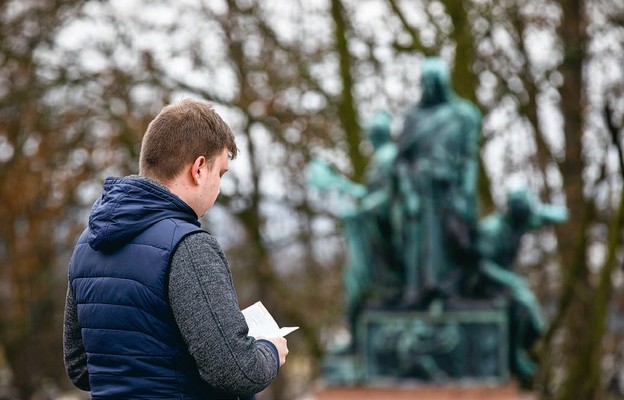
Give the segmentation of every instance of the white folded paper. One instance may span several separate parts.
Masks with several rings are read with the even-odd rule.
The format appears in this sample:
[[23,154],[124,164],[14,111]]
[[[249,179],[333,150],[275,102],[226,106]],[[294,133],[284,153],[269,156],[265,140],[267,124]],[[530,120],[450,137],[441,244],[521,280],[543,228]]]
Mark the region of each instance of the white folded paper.
[[248,335],[256,338],[261,337],[269,338],[276,337],[283,337],[300,328],[298,327],[284,327],[280,328],[272,316],[262,303],[260,300],[252,305],[242,310],[242,312],[249,328],[249,332]]

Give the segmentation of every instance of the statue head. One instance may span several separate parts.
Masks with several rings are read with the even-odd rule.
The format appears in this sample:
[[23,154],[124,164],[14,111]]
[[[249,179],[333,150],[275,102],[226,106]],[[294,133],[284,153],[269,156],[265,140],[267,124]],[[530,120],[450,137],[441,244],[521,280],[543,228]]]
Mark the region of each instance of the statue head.
[[507,217],[513,226],[522,226],[528,223],[533,213],[533,202],[532,196],[529,190],[525,188],[518,188],[520,189],[509,190],[507,198]]
[[376,149],[389,142],[392,140],[391,135],[391,122],[392,118],[389,112],[381,111],[374,114],[371,119],[365,130],[366,135]]
[[446,102],[452,98],[452,91],[450,79],[450,72],[447,63],[441,59],[436,57],[429,57],[424,60],[422,64],[421,75],[421,80],[423,92],[422,97],[420,102],[421,106],[431,106]]
[[526,186],[508,191],[507,204],[507,217],[512,226],[526,228],[536,228],[545,224],[552,223],[562,223],[568,219],[568,212],[566,207],[547,204],[543,204]]

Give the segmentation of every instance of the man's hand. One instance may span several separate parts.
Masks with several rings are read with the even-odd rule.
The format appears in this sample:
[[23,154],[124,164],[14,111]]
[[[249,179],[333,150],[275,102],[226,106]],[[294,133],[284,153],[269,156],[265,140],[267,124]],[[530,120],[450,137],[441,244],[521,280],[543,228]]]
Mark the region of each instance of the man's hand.
[[286,360],[286,356],[287,356],[289,352],[286,339],[282,337],[278,337],[274,338],[262,338],[269,341],[275,345],[278,351],[279,357],[280,367],[284,364]]

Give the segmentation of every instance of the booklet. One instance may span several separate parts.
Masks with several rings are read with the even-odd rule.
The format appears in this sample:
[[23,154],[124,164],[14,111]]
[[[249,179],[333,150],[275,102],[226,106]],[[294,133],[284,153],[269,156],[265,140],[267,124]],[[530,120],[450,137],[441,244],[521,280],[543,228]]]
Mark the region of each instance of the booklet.
[[259,301],[241,311],[242,312],[249,328],[249,332],[248,335],[256,338],[261,337],[269,338],[276,337],[283,337],[299,328],[300,327],[284,327],[280,328],[272,316],[262,303]]

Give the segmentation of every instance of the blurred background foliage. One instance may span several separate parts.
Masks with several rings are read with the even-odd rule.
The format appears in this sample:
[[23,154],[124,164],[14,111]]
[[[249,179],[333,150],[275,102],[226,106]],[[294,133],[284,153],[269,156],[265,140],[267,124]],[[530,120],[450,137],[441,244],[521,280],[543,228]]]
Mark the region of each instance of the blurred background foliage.
[[542,365],[533,391],[543,399],[602,399],[624,393],[622,230],[623,207],[622,136],[624,125],[624,3],[618,0],[295,0],[146,1],[1,0],[0,5],[0,347],[0,399],[55,398],[70,388],[62,366],[61,330],[67,266],[71,249],[106,176],[136,173],[140,138],[149,122],[163,105],[187,96],[210,100],[235,131],[241,156],[232,163],[218,204],[205,219],[204,226],[221,240],[231,261],[242,307],[261,299],[280,323],[302,327],[289,338],[289,362],[276,382],[260,396],[264,399],[294,398],[314,386],[323,350],[342,324],[342,270],[345,248],[340,224],[335,216],[340,204],[330,197],[321,198],[306,186],[305,166],[312,157],[322,157],[356,182],[362,180],[371,148],[361,140],[361,128],[374,111],[384,109],[393,113],[395,134],[400,131],[403,112],[419,98],[419,62],[428,55],[439,55],[453,65],[453,83],[458,94],[475,102],[484,114],[480,201],[483,215],[502,207],[506,187],[519,182],[531,186],[544,201],[568,206],[572,218],[564,226],[527,236],[517,266],[534,288],[552,325],[537,351]]

